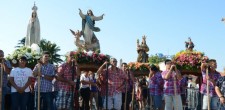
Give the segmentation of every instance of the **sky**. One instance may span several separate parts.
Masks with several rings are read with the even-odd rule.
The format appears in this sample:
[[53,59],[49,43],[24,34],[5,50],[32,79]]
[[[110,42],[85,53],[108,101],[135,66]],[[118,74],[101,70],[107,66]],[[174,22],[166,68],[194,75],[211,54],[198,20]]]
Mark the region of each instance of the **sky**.
[[225,66],[225,53],[224,49],[225,45],[225,24],[221,20],[225,15],[225,0],[144,0],[35,0],[37,1],[29,0],[0,0],[0,48],[5,52],[5,56],[12,53],[19,40],[26,36],[28,22],[31,16],[33,4],[35,2],[38,9],[37,11],[41,29],[41,38],[46,39],[57,44],[61,50],[58,54],[65,55],[66,52],[77,49],[74,43],[74,38],[68,29],[81,30],[81,19],[79,15],[79,7],[85,14],[88,9],[92,10],[95,16],[99,16],[105,14],[103,20],[95,22],[95,26],[100,28],[101,31],[95,33],[100,43],[101,49],[101,53],[110,55],[118,59],[121,59],[125,62],[135,62],[137,58],[136,43],[137,39],[141,39],[143,35],[147,35],[147,44],[150,48],[149,55],[154,55],[158,53],[161,53],[165,55],[172,55],[186,48],[184,43],[190,36],[195,45],[194,50],[204,52],[206,56],[217,60],[218,66],[217,70],[222,71]]

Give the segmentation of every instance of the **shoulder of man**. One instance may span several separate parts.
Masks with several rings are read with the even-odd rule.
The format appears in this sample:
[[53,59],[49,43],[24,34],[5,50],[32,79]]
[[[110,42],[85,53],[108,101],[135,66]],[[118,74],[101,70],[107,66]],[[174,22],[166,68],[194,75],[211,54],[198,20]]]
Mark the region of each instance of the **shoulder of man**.
[[168,73],[167,69],[166,71],[162,71],[161,74],[162,75],[164,75]]
[[28,71],[32,71],[32,69],[27,67],[25,69]]
[[63,68],[67,66],[67,63],[64,63],[59,66],[59,67]]
[[17,70],[19,70],[19,68],[17,67],[14,68],[10,71],[13,72]]
[[221,84],[222,83],[225,81],[225,76],[221,76],[217,79],[217,83]]
[[54,64],[48,63],[48,65],[56,67],[54,65]]
[[48,63],[48,65],[46,66],[53,68],[55,68],[54,64]]
[[217,71],[214,73],[221,76],[221,74]]
[[7,66],[8,68],[12,68],[11,64],[9,60],[5,60],[5,62],[4,62]]

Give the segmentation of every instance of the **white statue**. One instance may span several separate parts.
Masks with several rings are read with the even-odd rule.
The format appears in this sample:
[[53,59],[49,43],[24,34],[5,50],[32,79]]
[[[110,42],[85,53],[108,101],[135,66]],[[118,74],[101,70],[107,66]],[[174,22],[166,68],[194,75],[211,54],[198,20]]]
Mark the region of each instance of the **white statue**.
[[[86,15],[83,14],[80,8],[79,10],[79,14],[82,19],[82,31],[83,37],[85,41],[85,45],[88,46],[90,46],[90,48],[93,46],[97,46],[95,45],[100,43],[99,42],[97,38],[94,33],[95,32],[99,32],[100,30],[100,28],[96,27],[95,26],[95,21],[98,21],[103,19],[104,14],[103,14],[100,16],[96,17],[91,10],[88,10]],[[100,47],[99,48],[100,50]]]
[[70,29],[71,33],[75,36],[74,44],[79,48],[83,50],[86,50],[85,47],[86,49],[85,44],[84,40],[80,40],[81,35],[81,31],[77,30],[79,31],[75,32],[74,31]]
[[91,51],[95,52],[100,53],[100,48],[99,41],[93,42],[90,44],[86,44],[85,41],[80,39],[82,35],[82,31],[77,30],[77,32],[74,32],[74,31],[70,29],[71,33],[75,36],[74,44],[80,49],[83,50],[87,51],[85,52]]
[[25,46],[29,46],[30,47],[33,43],[35,44],[39,44],[40,42],[40,27],[39,20],[37,14],[37,6],[36,8],[35,3],[32,9],[33,11],[30,19],[29,22],[27,29],[27,33],[25,42]]

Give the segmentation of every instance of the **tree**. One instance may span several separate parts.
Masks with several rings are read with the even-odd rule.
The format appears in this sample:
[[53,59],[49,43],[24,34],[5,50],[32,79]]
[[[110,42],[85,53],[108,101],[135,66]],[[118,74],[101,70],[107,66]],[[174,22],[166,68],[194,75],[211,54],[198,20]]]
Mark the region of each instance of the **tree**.
[[25,37],[22,38],[22,39],[18,41],[17,46],[15,46],[15,48],[19,48],[25,46]]
[[156,64],[157,65],[161,62],[165,61],[167,58],[166,56],[152,55],[151,55],[148,60],[149,60],[149,63],[152,64]]
[[50,63],[56,63],[57,64],[62,62],[64,60],[60,59],[60,55],[56,53],[59,52],[61,50],[59,46],[58,47],[55,43],[51,43],[51,41],[47,41],[46,39],[42,39],[40,42],[39,47],[40,47],[42,51],[46,51],[50,52],[50,56],[51,60],[50,58]]

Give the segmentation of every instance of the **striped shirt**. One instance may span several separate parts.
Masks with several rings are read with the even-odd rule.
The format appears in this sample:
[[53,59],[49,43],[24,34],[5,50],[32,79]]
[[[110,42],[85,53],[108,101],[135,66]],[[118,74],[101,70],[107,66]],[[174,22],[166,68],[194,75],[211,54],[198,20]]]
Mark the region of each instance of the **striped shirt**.
[[[52,92],[52,90],[53,86],[52,81],[50,81],[42,77],[40,79],[40,92]],[[42,65],[41,68],[41,73],[42,75],[53,76],[51,77],[55,76],[55,66],[53,64],[47,63],[49,64]],[[35,85],[35,91],[37,91],[38,87],[37,81],[39,80],[36,80]],[[38,65],[36,65],[33,71],[36,72],[38,72]]]

